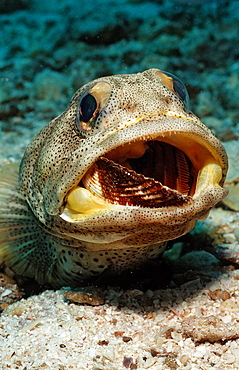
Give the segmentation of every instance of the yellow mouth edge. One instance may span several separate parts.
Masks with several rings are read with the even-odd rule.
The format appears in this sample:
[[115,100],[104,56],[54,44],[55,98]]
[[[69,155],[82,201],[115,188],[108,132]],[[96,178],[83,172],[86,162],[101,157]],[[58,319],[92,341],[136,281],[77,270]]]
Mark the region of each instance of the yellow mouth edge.
[[[64,210],[60,217],[65,220],[69,222],[81,221],[84,219],[92,218],[98,216],[102,213],[109,211],[123,210],[128,206],[126,206],[109,203],[102,198],[93,194],[88,190],[82,187],[77,186],[70,191],[67,197],[67,202]],[[195,202],[199,197],[203,196],[204,191],[209,189],[222,188],[219,184],[221,180],[222,176],[222,169],[218,164],[214,163],[208,163],[199,171],[196,184],[196,189],[195,193],[192,198]],[[167,208],[173,207],[172,205]]]

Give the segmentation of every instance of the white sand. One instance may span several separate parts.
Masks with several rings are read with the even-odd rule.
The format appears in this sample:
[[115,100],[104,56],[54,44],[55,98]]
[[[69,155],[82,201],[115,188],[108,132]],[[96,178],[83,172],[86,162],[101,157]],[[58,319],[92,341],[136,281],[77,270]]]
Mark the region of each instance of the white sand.
[[[80,305],[63,301],[63,291],[46,291],[40,295],[23,300],[8,307],[2,315],[0,322],[0,341],[2,370],[17,369],[21,370],[40,369],[62,370],[71,369],[111,370],[130,369],[140,369],[205,370],[212,369],[216,370],[239,369],[239,339],[235,339],[239,334],[238,314],[239,310],[239,293],[238,288],[239,270],[226,273],[203,287],[199,280],[194,280],[175,289],[142,292],[137,290],[123,292],[115,288],[106,290],[105,303],[98,306]],[[194,342],[200,337],[201,343]],[[206,326],[199,326],[206,323]]]

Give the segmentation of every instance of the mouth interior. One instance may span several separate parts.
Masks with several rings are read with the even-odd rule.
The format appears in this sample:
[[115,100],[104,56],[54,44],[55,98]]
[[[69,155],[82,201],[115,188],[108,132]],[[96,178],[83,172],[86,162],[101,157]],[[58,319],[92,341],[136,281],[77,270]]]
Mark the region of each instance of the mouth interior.
[[181,205],[190,200],[195,190],[196,176],[196,172],[189,158],[183,151],[172,145],[165,142],[157,141],[139,141],[120,146],[114,149],[98,159],[91,167],[82,179],[81,184],[94,195],[106,200],[111,203],[115,204],[156,208],[168,205]]
[[145,151],[142,156],[134,158],[127,158],[121,165],[147,177],[153,179],[161,184],[177,191],[184,195],[188,195],[192,193],[193,177],[193,167],[191,162],[184,152],[174,146],[164,142],[154,141],[149,141],[144,143]]

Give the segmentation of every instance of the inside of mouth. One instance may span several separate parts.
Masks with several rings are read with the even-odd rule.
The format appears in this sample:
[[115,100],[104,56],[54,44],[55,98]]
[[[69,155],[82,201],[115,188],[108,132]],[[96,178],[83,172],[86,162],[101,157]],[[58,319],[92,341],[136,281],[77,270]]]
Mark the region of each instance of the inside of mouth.
[[114,204],[132,206],[156,208],[173,205],[178,206],[188,202],[195,191],[196,172],[189,158],[183,151],[172,145],[165,142],[157,141],[142,141],[132,142],[118,147],[107,153],[96,161],[87,172],[83,178],[80,184],[93,195]]
[[127,148],[125,148],[126,152],[122,155],[124,151],[121,151],[121,155],[117,158],[117,153],[115,159],[111,152],[104,157],[111,159],[125,167],[154,180],[171,189],[173,189],[184,195],[192,195],[195,189],[193,188],[195,171],[191,162],[187,155],[181,150],[174,146],[164,142],[156,141],[148,141],[135,144],[130,146],[127,153]]

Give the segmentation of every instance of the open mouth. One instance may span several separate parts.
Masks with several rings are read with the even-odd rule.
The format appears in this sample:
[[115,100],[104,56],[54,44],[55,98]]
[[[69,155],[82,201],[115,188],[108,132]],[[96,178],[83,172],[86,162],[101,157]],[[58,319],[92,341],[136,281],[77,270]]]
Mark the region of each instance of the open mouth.
[[105,199],[115,204],[156,208],[162,207],[166,205],[179,205],[188,201],[190,194],[193,194],[195,171],[192,164],[187,156],[179,149],[171,145],[164,142],[154,141],[140,141],[124,145],[113,150],[97,160],[82,179],[82,185],[95,195]]
[[212,187],[218,187],[222,177],[222,169],[208,148],[201,143],[184,136],[172,134],[168,137],[160,136],[146,140],[138,140],[119,146],[99,157],[90,167],[76,187],[71,190],[67,197],[67,208],[79,214],[86,214],[111,208],[115,206],[133,206],[145,208],[159,208],[172,206],[176,207],[193,203],[193,199],[198,198],[203,191]]

